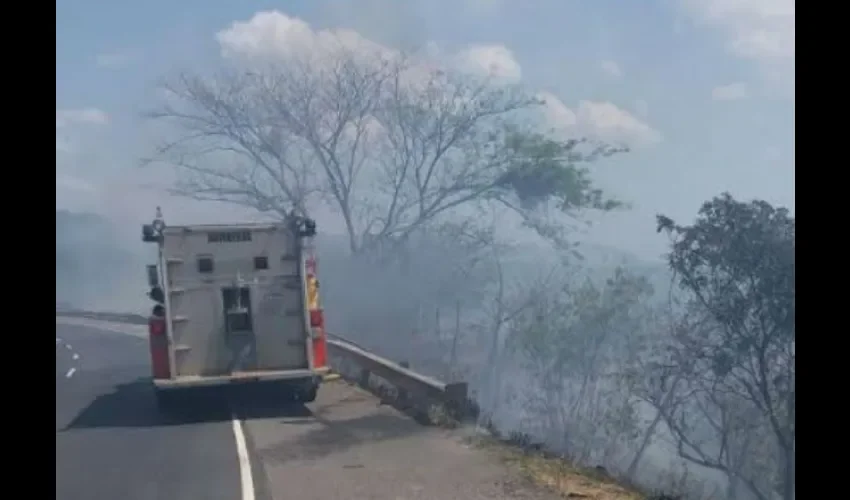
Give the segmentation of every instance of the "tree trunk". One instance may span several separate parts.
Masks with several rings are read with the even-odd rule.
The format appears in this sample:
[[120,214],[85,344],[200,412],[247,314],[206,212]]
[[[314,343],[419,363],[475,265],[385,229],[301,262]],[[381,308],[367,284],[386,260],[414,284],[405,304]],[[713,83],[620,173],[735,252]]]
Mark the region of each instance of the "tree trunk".
[[492,416],[498,410],[501,392],[502,379],[499,365],[499,340],[501,328],[501,322],[497,321],[494,326],[494,330],[491,337],[491,343],[488,355],[488,385],[487,410]]
[[645,452],[652,440],[658,426],[662,419],[662,412],[657,410],[656,415],[644,434],[639,447],[625,474],[628,479],[634,480],[639,465]]
[[503,303],[505,290],[503,269],[497,252],[496,257],[496,261],[498,272],[498,287],[496,301],[497,308],[496,309],[490,348],[488,355],[488,359],[489,373],[488,382],[490,386],[489,391],[488,411],[494,416],[499,404],[501,389],[501,371],[498,365],[500,346],[500,335],[504,320],[504,307]]
[[356,255],[360,249],[360,246],[358,244],[356,232],[352,218],[350,212],[346,209],[342,209],[342,215],[343,217],[347,235],[349,239],[349,248],[352,255]]
[[627,470],[626,477],[630,479],[634,479],[638,466],[650,443],[656,431],[658,426],[663,418],[663,413],[670,404],[675,393],[676,388],[682,378],[680,374],[673,380],[669,391],[664,396],[660,404],[662,408],[658,408],[656,415],[647,430],[641,442],[641,444]]
[[726,500],[738,500],[738,488],[740,484],[740,479],[736,475],[732,474],[728,474],[727,477]]
[[494,411],[496,405],[495,403],[498,398],[498,394],[500,391],[500,387],[497,387],[500,383],[498,375],[498,370],[496,364],[496,356],[497,350],[496,339],[499,333],[494,333],[491,339],[491,344],[488,356],[488,369],[489,373],[488,380],[488,411]]
[[460,333],[460,323],[461,305],[460,301],[456,301],[456,313],[455,330],[454,330],[450,354],[449,364],[447,376],[448,381],[454,371],[457,360],[457,346]]
[[795,450],[793,448],[783,450],[783,469],[783,500],[794,500],[795,492]]

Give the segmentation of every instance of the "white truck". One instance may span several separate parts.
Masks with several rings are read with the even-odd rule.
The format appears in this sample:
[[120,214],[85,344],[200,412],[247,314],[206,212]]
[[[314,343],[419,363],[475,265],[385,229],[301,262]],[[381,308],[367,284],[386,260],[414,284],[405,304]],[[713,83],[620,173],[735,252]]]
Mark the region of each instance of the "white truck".
[[323,312],[319,303],[316,263],[312,248],[316,222],[308,218],[294,215],[279,223],[220,225],[167,226],[158,207],[154,223],[143,226],[142,240],[158,245],[157,264],[148,266],[149,296],[156,303],[148,320],[152,377],[158,404],[164,408],[170,407],[181,390],[205,386],[232,386],[236,384],[278,384],[295,400],[310,402],[314,400],[323,376],[329,371]]

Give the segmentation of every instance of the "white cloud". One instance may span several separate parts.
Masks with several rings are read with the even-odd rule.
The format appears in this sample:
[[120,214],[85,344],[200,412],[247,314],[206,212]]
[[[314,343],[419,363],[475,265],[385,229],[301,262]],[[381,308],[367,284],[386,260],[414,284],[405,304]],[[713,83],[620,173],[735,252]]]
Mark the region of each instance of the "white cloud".
[[716,87],[712,89],[711,95],[713,100],[720,101],[728,101],[744,99],[748,96],[748,93],[746,84],[741,82],[738,82]]
[[609,60],[602,60],[599,64],[601,70],[608,75],[615,78],[620,78],[623,74],[621,69],[617,63],[613,61]]
[[774,81],[778,72],[782,75],[779,82],[793,93],[795,61],[795,0],[679,0],[680,5],[694,18],[719,29],[726,36],[726,46],[730,53],[738,57],[756,61]]
[[[325,58],[343,48],[352,52],[391,58],[397,55],[397,51],[367,39],[355,31],[346,29],[324,30],[314,30],[307,22],[277,11],[266,11],[257,13],[247,21],[237,21],[215,35],[225,58],[261,59],[270,57],[278,59]],[[442,54],[437,44],[428,43],[424,54],[452,63],[462,70],[485,75],[508,81],[518,81],[521,76],[521,68],[510,50],[500,44],[482,44],[472,45],[452,55]]]
[[360,51],[390,55],[392,51],[386,47],[368,40],[352,30],[324,30],[314,31],[309,24],[300,19],[288,16],[278,11],[257,12],[250,20],[233,22],[229,28],[219,31],[216,35],[223,56],[229,58],[295,58],[307,56],[320,57],[331,54],[343,47],[356,52]]
[[96,108],[84,108],[80,109],[56,109],[56,128],[62,128],[76,123],[83,124],[103,125],[109,123],[109,118],[108,114],[101,110]]
[[239,21],[232,23],[230,27],[217,33],[216,38],[221,48],[222,55],[226,57],[238,57],[251,56],[264,53],[273,53],[270,55],[280,55],[295,50],[300,51],[309,50],[309,45],[313,40],[314,34],[308,24],[296,18],[291,18],[276,11],[257,12],[249,21]]
[[496,44],[492,45],[473,45],[459,52],[454,59],[460,68],[479,74],[491,76],[501,80],[513,82],[519,81],[522,75],[521,68],[511,51],[503,45]]
[[[343,47],[352,52],[366,51],[370,55],[379,54],[392,58],[396,51],[365,38],[352,30],[314,30],[308,23],[277,11],[258,12],[250,20],[235,22],[215,35],[223,56],[249,59],[270,57],[281,58],[324,57]],[[661,140],[661,134],[627,112],[608,102],[581,101],[575,111],[568,108],[555,95],[545,94],[546,105],[543,112],[546,123],[561,131],[633,145],[653,144]],[[436,44],[429,43],[424,52],[426,56],[464,71],[491,76],[503,82],[517,83],[522,77],[521,66],[509,49],[501,44],[478,44],[469,46],[453,54],[444,54]],[[602,66],[612,74],[620,74],[620,69],[611,61]]]
[[728,34],[728,49],[738,56],[757,59],[793,59],[795,55],[795,0],[680,0],[688,10],[699,19],[719,27]]
[[544,115],[556,133],[563,134],[570,137],[585,136],[596,139],[633,146],[648,146],[656,144],[662,140],[662,135],[650,126],[624,110],[609,102],[580,101],[576,110],[569,109],[557,96],[547,92],[538,95],[547,102],[544,107]]
[[539,99],[545,100],[544,111],[547,122],[551,123],[556,129],[574,127],[577,123],[577,117],[575,112],[564,104],[557,96],[548,92],[542,92],[538,94]]
[[644,146],[658,143],[661,139],[661,134],[645,123],[636,118],[626,111],[609,102],[601,102],[581,101],[576,112],[579,126],[586,126],[596,135],[602,138],[639,146]]

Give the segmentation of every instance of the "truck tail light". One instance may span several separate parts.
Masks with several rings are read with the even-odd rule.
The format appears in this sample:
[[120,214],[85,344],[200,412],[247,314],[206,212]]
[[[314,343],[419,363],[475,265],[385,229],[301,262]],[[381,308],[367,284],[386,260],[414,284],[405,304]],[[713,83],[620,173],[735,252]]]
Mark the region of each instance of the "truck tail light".
[[323,310],[320,309],[310,310],[310,325],[312,330],[313,360],[314,367],[323,367],[327,366],[327,350],[326,335],[324,329],[324,319]]
[[313,347],[313,362],[314,368],[328,367],[327,356],[327,343],[325,334],[323,330],[314,330],[316,333],[312,339]]
[[324,327],[324,318],[322,309],[315,309],[310,311],[310,326],[314,328],[318,328],[323,329]]
[[152,376],[156,379],[166,379],[170,378],[170,365],[168,340],[166,332],[166,321],[164,317],[158,317],[154,316],[149,318],[149,342]]
[[155,337],[164,336],[166,328],[165,322],[165,318],[157,317],[153,317],[149,319],[149,333],[151,337]]
[[309,318],[311,331],[313,358],[313,367],[316,368],[326,367],[328,365],[327,356],[327,346],[326,337],[324,329],[324,316],[321,308],[319,296],[319,284],[316,273],[317,264],[314,256],[310,255],[305,260],[305,269],[307,289],[307,308],[309,312]]
[[317,268],[316,260],[314,256],[308,256],[305,260],[305,269],[307,274],[315,276],[316,272],[316,266]]

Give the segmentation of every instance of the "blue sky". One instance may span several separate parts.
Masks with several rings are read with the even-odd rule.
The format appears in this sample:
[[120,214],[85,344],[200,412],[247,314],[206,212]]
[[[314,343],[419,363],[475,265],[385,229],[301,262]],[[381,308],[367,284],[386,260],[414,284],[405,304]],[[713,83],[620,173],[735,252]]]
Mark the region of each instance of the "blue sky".
[[314,29],[348,28],[382,44],[398,47],[420,47],[432,41],[448,53],[476,44],[504,45],[522,69],[522,84],[557,97],[567,107],[576,111],[582,101],[611,104],[658,133],[660,140],[600,168],[599,182],[636,206],[630,213],[606,218],[594,232],[603,243],[618,243],[627,235],[625,246],[652,253],[661,247],[641,235],[651,230],[653,214],[660,211],[682,218],[691,217],[703,200],[725,189],[742,198],[758,197],[794,208],[794,0],[594,0],[531,0],[522,3],[503,0],[334,0],[273,2],[267,1],[183,0],[176,2],[153,0],[141,3],[82,0],[57,0],[57,205],[68,208],[98,210],[134,219],[150,212],[116,191],[131,191],[140,174],[133,165],[150,145],[140,129],[140,112],[153,104],[153,87],[158,79],[187,66],[214,65],[220,52],[214,35],[238,21],[247,22],[258,12],[274,10],[306,21]]

